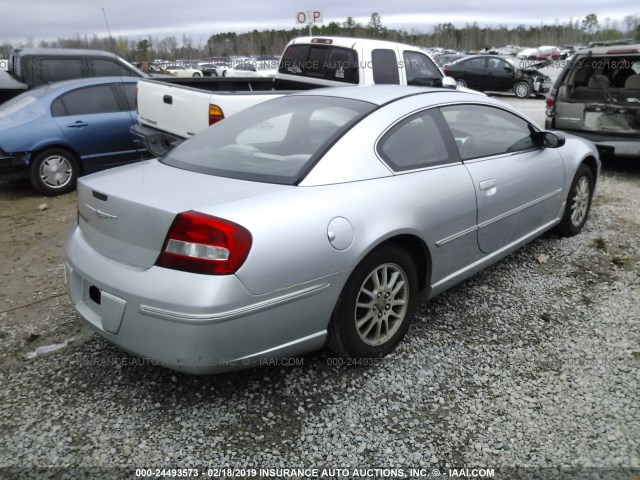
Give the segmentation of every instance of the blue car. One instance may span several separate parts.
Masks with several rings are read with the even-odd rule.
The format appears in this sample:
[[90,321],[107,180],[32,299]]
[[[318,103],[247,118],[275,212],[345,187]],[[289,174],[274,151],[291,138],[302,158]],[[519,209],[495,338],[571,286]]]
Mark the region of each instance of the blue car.
[[136,123],[135,94],[137,77],[105,77],[63,81],[33,89],[14,98],[0,106],[0,179],[29,178],[33,186],[43,194],[52,196],[62,194],[73,190],[78,176],[143,159],[146,152],[138,143],[130,131],[131,126]]

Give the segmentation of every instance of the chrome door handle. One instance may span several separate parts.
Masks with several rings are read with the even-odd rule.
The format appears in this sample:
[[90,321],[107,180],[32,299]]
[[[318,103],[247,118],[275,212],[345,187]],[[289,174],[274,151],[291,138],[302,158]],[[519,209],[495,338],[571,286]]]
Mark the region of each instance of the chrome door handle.
[[496,186],[497,183],[495,179],[489,179],[491,180],[480,181],[479,186],[480,190],[488,190]]
[[72,128],[76,128],[88,126],[88,123],[81,121],[76,121],[75,123],[67,125],[67,127]]

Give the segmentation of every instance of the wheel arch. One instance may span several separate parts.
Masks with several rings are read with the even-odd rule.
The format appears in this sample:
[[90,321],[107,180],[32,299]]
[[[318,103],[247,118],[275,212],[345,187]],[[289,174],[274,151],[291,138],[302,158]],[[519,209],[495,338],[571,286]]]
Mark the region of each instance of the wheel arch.
[[415,260],[415,264],[418,277],[418,290],[423,298],[427,298],[430,291],[430,282],[432,270],[432,258],[428,247],[424,241],[416,235],[410,234],[399,234],[384,239],[369,250],[362,260],[378,249],[388,245],[395,245],[408,252],[411,257]]
[[597,182],[598,170],[598,164],[596,159],[592,156],[587,156],[582,162],[582,164],[584,164],[588,166],[591,171],[592,177],[594,184]]
[[80,157],[76,151],[68,145],[62,144],[50,144],[39,146],[31,152],[29,159],[29,167],[31,164],[32,160],[43,152],[50,149],[60,149],[66,151],[73,156],[78,166],[79,172],[79,176],[84,174],[84,170],[82,162],[80,161]]

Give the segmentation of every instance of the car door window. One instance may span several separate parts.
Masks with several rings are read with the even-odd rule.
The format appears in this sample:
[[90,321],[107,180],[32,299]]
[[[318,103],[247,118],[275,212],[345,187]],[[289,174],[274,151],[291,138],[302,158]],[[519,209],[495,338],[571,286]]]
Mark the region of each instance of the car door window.
[[34,87],[42,84],[71,79],[83,77],[83,67],[82,63],[79,59],[61,58],[53,58],[49,59],[45,58],[35,62],[34,73]]
[[92,69],[92,73],[94,77],[113,76],[126,76],[131,75],[131,72],[114,62],[109,60],[104,60],[94,59],[89,63]]
[[122,84],[125,92],[125,97],[127,102],[127,106],[129,110],[136,110],[136,95],[137,85],[129,83],[127,84]]
[[503,70],[507,66],[505,62],[500,59],[496,58],[489,58],[488,61],[488,69],[491,70]]
[[495,155],[505,154],[537,148],[532,132],[535,131],[534,127],[518,116],[499,108],[479,105],[457,105],[440,108],[445,120],[450,128],[462,159],[466,160]]
[[404,67],[406,72],[407,82],[408,85],[427,86],[433,86],[433,79],[440,79],[442,76],[439,69],[428,56],[417,52],[407,51],[403,52]]
[[116,112],[120,110],[117,100],[110,85],[99,85],[75,90],[62,96],[52,104],[52,116],[93,114]]
[[372,61],[374,84],[400,84],[399,80],[398,65],[396,55],[394,51],[390,49],[374,49],[372,52]]
[[458,160],[451,155],[445,139],[448,134],[437,109],[430,109],[411,116],[391,128],[382,138],[377,146],[378,155],[395,171],[403,171],[429,167],[452,162]]
[[486,59],[484,58],[474,58],[467,62],[465,66],[466,68],[475,69],[484,69],[485,67]]

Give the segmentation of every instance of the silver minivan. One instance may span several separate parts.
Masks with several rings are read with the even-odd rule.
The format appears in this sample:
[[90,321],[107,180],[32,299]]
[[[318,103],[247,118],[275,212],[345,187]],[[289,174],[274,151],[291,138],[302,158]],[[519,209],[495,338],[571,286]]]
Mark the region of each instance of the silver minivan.
[[610,45],[601,47],[585,48],[578,51],[567,62],[546,99],[546,128],[562,130],[587,138],[595,143],[602,157],[633,157],[640,158],[640,44],[632,45]]

